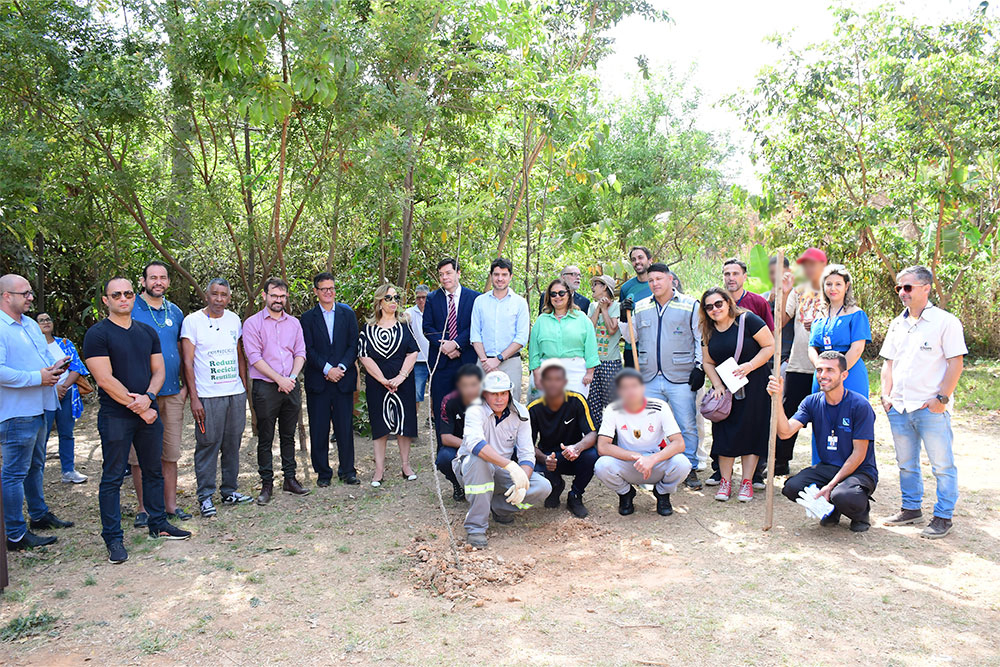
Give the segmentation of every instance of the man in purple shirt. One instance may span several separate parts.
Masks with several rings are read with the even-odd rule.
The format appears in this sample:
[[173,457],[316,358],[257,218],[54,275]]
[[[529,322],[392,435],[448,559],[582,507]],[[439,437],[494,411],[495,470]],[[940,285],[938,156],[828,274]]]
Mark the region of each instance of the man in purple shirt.
[[257,455],[262,487],[257,501],[261,506],[269,503],[273,494],[273,467],[272,444],[277,420],[282,470],[284,479],[282,490],[295,495],[306,495],[310,493],[295,479],[295,434],[301,407],[301,392],[297,377],[306,362],[305,342],[299,320],[285,312],[288,296],[288,284],[280,278],[270,278],[265,283],[263,293],[265,308],[247,319],[243,326],[243,344],[252,383],[251,399],[256,414],[258,437]]
[[747,272],[748,268],[746,263],[736,258],[730,258],[725,261],[723,267],[723,277],[725,288],[732,296],[738,306],[759,316],[767,325],[770,330],[774,332],[774,324],[773,315],[769,303],[764,297],[746,290],[744,284],[747,278]]

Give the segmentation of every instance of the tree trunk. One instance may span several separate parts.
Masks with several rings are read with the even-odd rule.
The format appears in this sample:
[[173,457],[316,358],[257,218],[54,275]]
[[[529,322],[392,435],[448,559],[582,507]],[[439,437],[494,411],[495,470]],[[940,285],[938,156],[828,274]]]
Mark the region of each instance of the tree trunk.
[[403,188],[404,195],[402,206],[402,243],[399,270],[396,285],[399,289],[404,291],[408,274],[410,258],[412,249],[412,239],[414,208],[414,167],[412,163],[408,166],[404,179]]
[[36,314],[46,310],[46,272],[44,258],[44,254],[45,244],[43,235],[39,231],[34,239],[35,271],[35,279],[33,287],[35,295],[35,302],[34,306]]

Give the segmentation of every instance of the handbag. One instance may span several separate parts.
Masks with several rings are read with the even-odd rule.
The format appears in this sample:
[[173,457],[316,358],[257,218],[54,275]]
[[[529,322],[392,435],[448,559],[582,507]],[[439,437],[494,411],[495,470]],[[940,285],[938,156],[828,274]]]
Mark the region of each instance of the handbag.
[[[732,406],[733,396],[731,390],[725,389],[721,397],[717,397],[711,392],[705,393],[700,408],[701,414],[707,419],[713,422],[719,422],[725,420],[730,414]],[[744,333],[745,313],[740,315],[738,325],[737,343],[734,358],[738,361],[741,354],[744,340]]]
[[94,391],[94,389],[87,377],[88,376],[80,375],[77,379],[75,383],[78,389],[79,393],[81,397],[88,395]]

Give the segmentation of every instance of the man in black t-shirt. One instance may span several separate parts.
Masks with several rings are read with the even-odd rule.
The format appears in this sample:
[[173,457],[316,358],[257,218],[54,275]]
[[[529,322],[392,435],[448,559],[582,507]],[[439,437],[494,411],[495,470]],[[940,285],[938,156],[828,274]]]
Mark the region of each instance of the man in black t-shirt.
[[464,433],[465,412],[468,406],[482,394],[483,371],[477,364],[465,364],[459,368],[456,374],[456,389],[446,395],[442,400],[439,427],[441,445],[438,449],[435,464],[438,469],[453,483],[453,500],[458,501],[465,500],[464,488],[457,481],[452,466],[452,462],[461,446]]
[[121,526],[120,487],[124,479],[130,447],[134,446],[142,473],[142,484],[150,537],[186,540],[192,533],[174,527],[166,521],[163,497],[163,480],[160,461],[162,450],[163,427],[157,411],[156,395],[165,380],[165,369],[159,338],[153,328],[130,317],[136,297],[131,282],[124,278],[113,278],[106,283],[102,299],[110,315],[89,329],[84,338],[83,351],[86,363],[97,383],[99,399],[98,428],[102,443],[103,469],[98,495],[103,533],[111,564],[127,561]]
[[593,476],[598,454],[595,447],[597,436],[586,399],[578,393],[566,391],[567,379],[565,369],[557,359],[549,359],[541,365],[541,374],[543,396],[529,404],[528,408],[535,445],[536,471],[546,476],[552,486],[552,492],[544,503],[548,509],[560,506],[560,497],[565,485],[562,475],[573,475],[574,479],[567,497],[567,509],[579,518],[585,518],[589,513],[582,500],[582,495]]

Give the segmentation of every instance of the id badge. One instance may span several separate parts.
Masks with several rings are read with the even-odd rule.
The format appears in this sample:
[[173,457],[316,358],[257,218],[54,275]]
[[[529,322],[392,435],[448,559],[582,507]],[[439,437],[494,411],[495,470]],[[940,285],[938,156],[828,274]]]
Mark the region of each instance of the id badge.
[[830,434],[827,439],[827,447],[828,451],[836,451],[838,448],[838,436]]
[[829,335],[825,335],[824,337],[823,335],[823,341],[824,345],[827,349],[828,350],[830,349],[832,345],[832,341],[830,336]]

